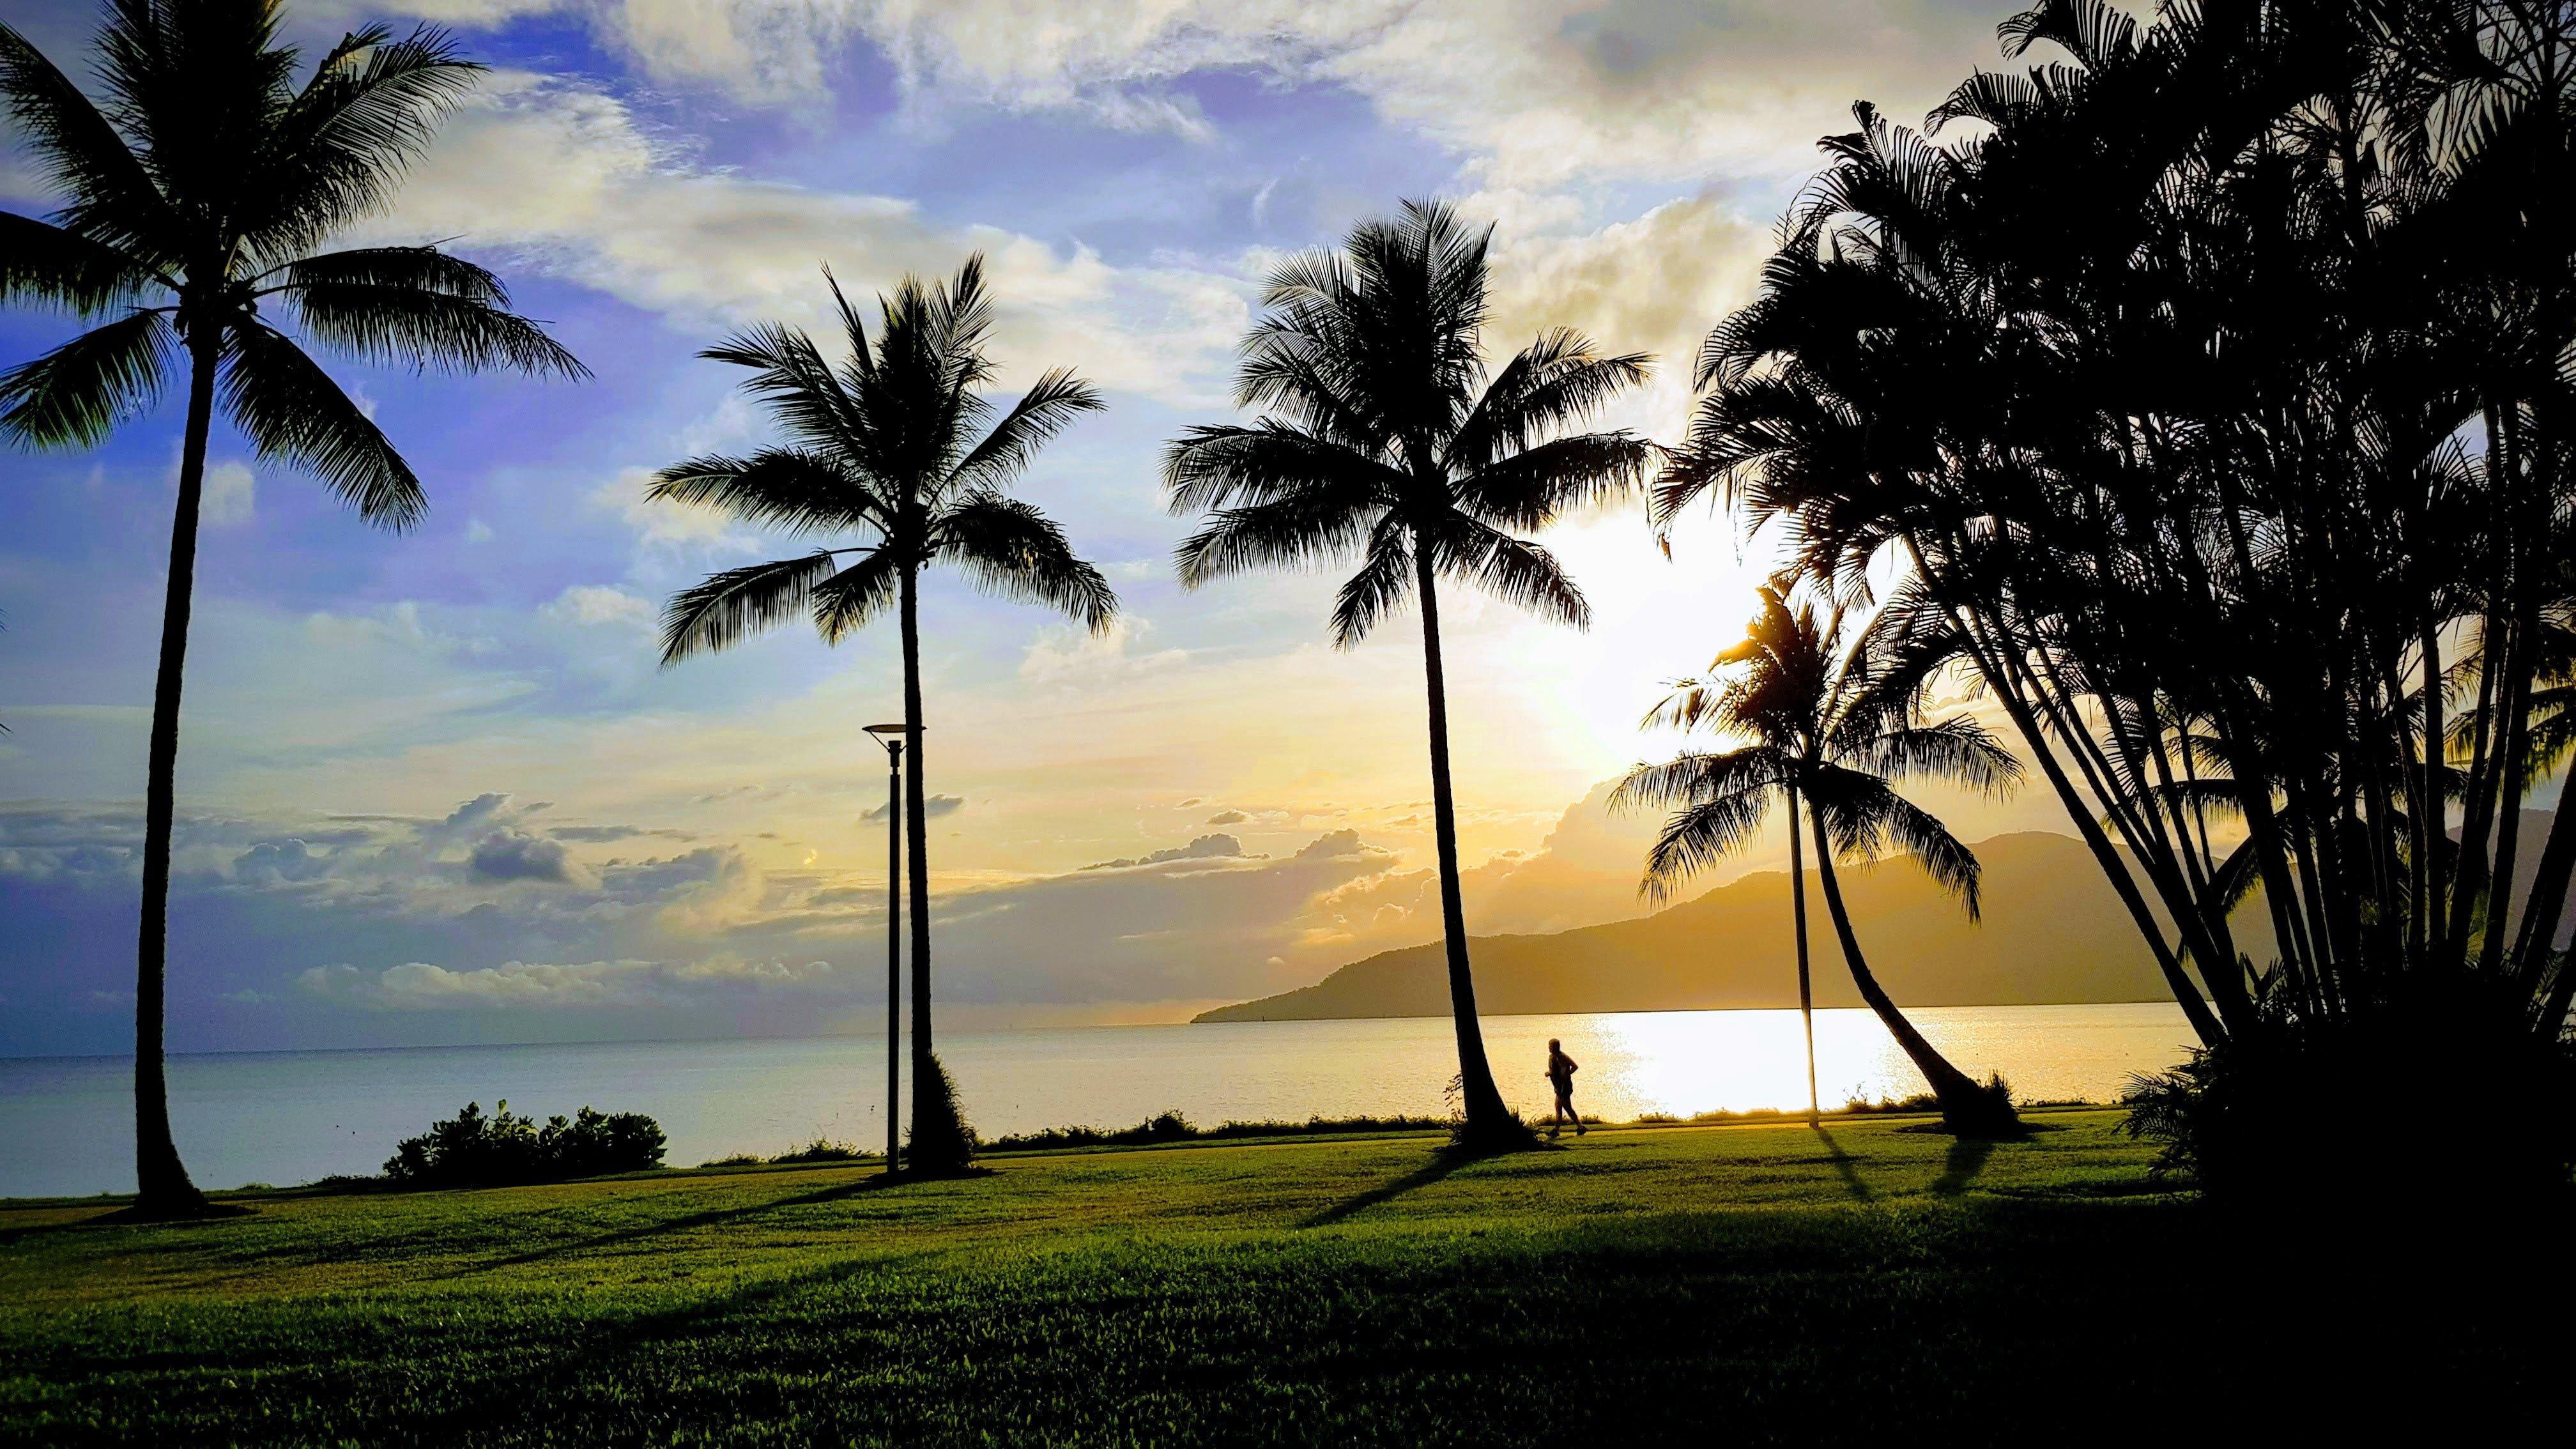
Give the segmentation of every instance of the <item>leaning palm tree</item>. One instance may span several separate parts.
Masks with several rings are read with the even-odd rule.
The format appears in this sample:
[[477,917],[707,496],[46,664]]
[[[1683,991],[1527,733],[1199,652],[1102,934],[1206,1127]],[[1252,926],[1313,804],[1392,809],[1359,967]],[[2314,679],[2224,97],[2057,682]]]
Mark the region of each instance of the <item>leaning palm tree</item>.
[[503,285],[488,271],[424,245],[318,251],[334,233],[385,208],[402,174],[479,72],[439,30],[358,30],[331,47],[297,88],[298,52],[274,43],[279,16],[274,0],[116,0],[97,41],[102,107],[14,30],[0,24],[0,89],[26,146],[63,205],[48,221],[0,213],[0,297],[104,323],[0,377],[0,433],[26,446],[89,447],[149,409],[175,374],[186,377],[187,404],[150,742],[138,960],[136,1088],[139,1215],[179,1215],[204,1210],[170,1137],[163,1060],[167,902],[181,692],[207,442],[219,406],[259,456],[310,470],[374,525],[402,531],[426,512],[422,485],[383,433],[303,351],[306,341],[369,363],[584,376],[582,365],[531,322],[511,314]]
[[1099,632],[1111,625],[1117,600],[1098,569],[1076,557],[1061,529],[1037,508],[1004,492],[1047,441],[1080,414],[1103,406],[1096,391],[1064,369],[1049,370],[1000,418],[975,389],[993,375],[984,347],[995,317],[978,254],[942,289],[908,276],[881,306],[876,338],[825,271],[850,356],[835,368],[804,333],[774,323],[751,328],[699,354],[752,372],[746,390],[766,403],[787,441],[743,457],[710,455],[663,469],[648,496],[718,510],[792,535],[859,536],[863,541],[715,574],[670,600],[663,625],[663,665],[728,646],[794,615],[809,614],[826,643],[837,643],[893,607],[899,623],[906,737],[913,1099],[908,1165],[917,1175],[959,1171],[969,1163],[973,1144],[933,1050],[918,595],[923,569],[950,562],[989,592],[1059,609]]
[[[1834,869],[1838,857],[1875,858],[1893,842],[1910,850],[1915,863],[1977,916],[1979,865],[1939,820],[1898,795],[1892,781],[1909,776],[1946,779],[1993,792],[2008,787],[2020,774],[2016,758],[1988,731],[1965,714],[1926,724],[1915,711],[1921,682],[1941,654],[1922,647],[1880,650],[1868,629],[1846,645],[1841,611],[1820,622],[1811,604],[1792,610],[1777,589],[1766,587],[1746,639],[1718,656],[1708,677],[1684,681],[1647,722],[1735,733],[1749,742],[1723,753],[1686,752],[1666,764],[1635,767],[1613,792],[1612,806],[1671,809],[1645,866],[1645,891],[1654,897],[1754,841],[1775,797],[1788,803],[1794,870],[1801,805],[1817,854],[1819,884],[1856,988],[1932,1087],[1948,1125],[1963,1133],[1986,1135],[2014,1129],[2015,1119],[2004,1093],[1978,1084],[1944,1058],[1904,1016],[1864,962]],[[1798,940],[1802,1010],[1809,1010],[1804,930]]]
[[1489,378],[1480,350],[1491,229],[1469,230],[1446,205],[1406,202],[1401,218],[1355,226],[1340,253],[1310,253],[1282,263],[1267,280],[1264,317],[1246,338],[1237,404],[1268,411],[1253,424],[1192,427],[1168,449],[1166,496],[1175,514],[1208,513],[1207,525],[1178,549],[1179,574],[1188,587],[1264,566],[1307,566],[1356,550],[1363,565],[1341,588],[1331,627],[1336,645],[1351,648],[1410,596],[1419,602],[1424,638],[1435,827],[1446,952],[1468,1147],[1506,1147],[1528,1139],[1496,1090],[1477,1023],[1460,884],[1436,582],[1445,575],[1577,628],[1589,622],[1587,601],[1547,550],[1516,535],[1637,485],[1655,450],[1623,431],[1559,435],[1646,375],[1643,355],[1598,356],[1585,338],[1565,328],[1544,334]]

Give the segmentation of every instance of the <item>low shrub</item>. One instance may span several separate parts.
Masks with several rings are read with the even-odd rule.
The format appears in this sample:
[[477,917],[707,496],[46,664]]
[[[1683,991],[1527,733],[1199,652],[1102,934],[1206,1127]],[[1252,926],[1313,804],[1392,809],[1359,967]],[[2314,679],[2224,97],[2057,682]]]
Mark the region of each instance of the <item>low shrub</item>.
[[819,1136],[805,1147],[780,1154],[767,1160],[774,1164],[813,1164],[858,1161],[876,1156],[850,1143],[828,1140]]
[[402,1141],[383,1167],[386,1178],[406,1186],[479,1186],[553,1181],[659,1168],[665,1151],[665,1135],[653,1118],[634,1113],[602,1114],[585,1105],[572,1120],[556,1115],[540,1125],[532,1118],[511,1113],[504,1098],[489,1118],[471,1101],[455,1118],[434,1123],[426,1134]]
[[[2328,1197],[2407,1213],[2445,1204],[2484,1211],[2561,1195],[2576,1157],[2576,1046],[2536,1034],[2513,994],[2476,978],[2427,976],[2382,981],[2373,998],[2348,1002],[2332,1013],[2304,1013],[2281,992],[2257,1004],[2257,1021],[2166,1072],[2132,1077],[2125,1128],[2132,1137],[2163,1143],[2153,1175],[2179,1178],[2219,1199],[2255,1203]],[[2319,1110],[2320,1094],[2353,1092],[2347,1105]],[[2363,1173],[2371,1192],[2352,1192]]]
[[983,1151],[1060,1150],[1087,1146],[1144,1145],[1246,1138],[1444,1130],[1450,1124],[1442,1118],[1395,1116],[1385,1117],[1361,1116],[1333,1119],[1313,1117],[1304,1122],[1231,1120],[1212,1128],[1197,1127],[1178,1111],[1165,1111],[1129,1129],[1110,1129],[1074,1125],[1012,1135],[980,1143]]

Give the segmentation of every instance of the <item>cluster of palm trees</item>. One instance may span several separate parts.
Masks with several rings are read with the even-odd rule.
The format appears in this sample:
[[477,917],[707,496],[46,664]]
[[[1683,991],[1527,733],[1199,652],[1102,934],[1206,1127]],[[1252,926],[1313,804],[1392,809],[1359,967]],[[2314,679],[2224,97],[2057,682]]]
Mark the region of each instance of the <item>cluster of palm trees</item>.
[[[1485,1061],[1464,929],[1439,627],[1444,582],[1584,626],[1585,596],[1532,534],[1570,512],[1646,492],[1658,525],[1717,495],[1791,552],[1746,636],[1648,718],[1738,742],[1633,771],[1617,799],[1668,814],[1645,871],[1654,895],[1752,842],[1775,799],[1788,807],[1802,1003],[1808,996],[1803,855],[1809,844],[1847,968],[1962,1132],[2010,1130],[2009,1101],[1944,1060],[1876,983],[1843,905],[1834,865],[1899,847],[1976,912],[1975,857],[1897,785],[1927,776],[1999,791],[2035,767],[2111,879],[2204,1042],[2385,1006],[2407,981],[2483,982],[2526,1038],[2556,1041],[2576,984],[2550,939],[2576,869],[2576,830],[2559,811],[2527,900],[2515,901],[2520,805],[2576,742],[2576,549],[2570,549],[2576,287],[2557,207],[2576,110],[2576,25],[2563,4],[2484,0],[2172,4],[2148,27],[2099,0],[2049,0],[2003,25],[2009,52],[2049,43],[2069,60],[1968,79],[1918,134],[1863,107],[1788,220],[1755,299],[1709,337],[1690,432],[1676,449],[1587,424],[1648,368],[1557,329],[1492,367],[1485,352],[1489,231],[1425,202],[1275,269],[1242,356],[1236,402],[1254,421],[1188,429],[1164,457],[1166,502],[1202,525],[1178,550],[1183,583],[1357,556],[1330,623],[1346,647],[1410,602],[1423,626],[1437,856],[1467,1146],[1526,1142]],[[33,445],[85,446],[151,405],[184,365],[189,399],[152,743],[138,976],[138,1175],[145,1212],[200,1205],[170,1141],[161,1075],[163,944],[180,680],[205,444],[217,403],[261,454],[312,470],[379,525],[406,527],[426,506],[410,469],[296,340],[369,361],[582,376],[486,271],[426,246],[321,251],[333,232],[378,208],[477,70],[438,31],[353,33],[297,83],[270,0],[114,0],[99,43],[103,106],[0,25],[0,95],[66,204],[49,222],[0,215],[0,296],[105,321],[0,379],[0,430]],[[834,642],[891,610],[902,633],[916,1171],[962,1168],[972,1147],[932,1050],[918,589],[943,561],[981,587],[1107,627],[1117,600],[1052,520],[1008,491],[1046,442],[1101,399],[1070,371],[1050,371],[1006,410],[984,399],[993,302],[974,260],[943,286],[906,280],[869,321],[831,284],[845,357],[782,325],[752,328],[701,355],[745,369],[782,441],[663,469],[652,493],[813,541],[810,552],[717,574],[669,601],[666,665],[800,617]],[[2277,962],[2243,957],[2230,919],[2258,891],[2280,947]],[[1980,690],[2012,735],[1925,706],[1943,678]]]
[[[2576,590],[2570,452],[2576,445],[2576,234],[2558,222],[2576,110],[2576,12],[2521,0],[2171,5],[2148,27],[2101,0],[2049,0],[2003,26],[2011,53],[2046,42],[2071,60],[1964,82],[1919,135],[1864,108],[1791,219],[1756,300],[1712,334],[1699,362],[1706,395],[1655,503],[1664,518],[1716,487],[1795,539],[1795,575],[1820,592],[1856,598],[1880,563],[1899,572],[1874,625],[1946,656],[1987,691],[2113,881],[2203,1041],[2218,1043],[2282,1014],[2315,1021],[2369,1010],[2436,979],[2504,997],[2520,1032],[2555,1041],[2576,987],[2552,941],[2576,863],[2576,812],[2558,811],[2527,895],[2517,899],[2521,805],[2568,752]],[[2259,891],[2279,960],[2246,960],[2229,917]]]

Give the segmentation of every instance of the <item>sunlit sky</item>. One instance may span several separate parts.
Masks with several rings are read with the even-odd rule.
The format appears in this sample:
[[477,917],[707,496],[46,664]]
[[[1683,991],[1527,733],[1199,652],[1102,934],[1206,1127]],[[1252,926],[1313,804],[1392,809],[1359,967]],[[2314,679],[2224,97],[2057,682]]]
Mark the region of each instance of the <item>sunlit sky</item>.
[[[1155,474],[1161,443],[1186,424],[1228,418],[1228,368],[1266,264],[1411,196],[1440,195],[1497,226],[1495,353],[1559,323],[1664,359],[1656,383],[1609,422],[1677,438],[1697,339],[1747,291],[1774,222],[1856,96],[1917,116],[1993,49],[2002,3],[1272,3],[776,0],[307,0],[291,19],[308,51],[359,19],[448,23],[494,72],[367,239],[442,240],[494,267],[598,376],[583,386],[336,368],[424,477],[434,511],[411,536],[372,533],[310,483],[216,437],[188,681],[170,1021],[180,1050],[860,1030],[882,1013],[883,760],[859,726],[900,713],[890,627],[831,650],[797,631],[657,672],[653,621],[671,590],[779,546],[718,518],[643,504],[641,480],[686,453],[754,445],[763,423],[694,350],[754,318],[818,326],[823,262],[861,293],[986,252],[998,279],[1005,387],[1063,363],[1101,384],[1111,404],[1045,453],[1025,484],[1119,588],[1125,616],[1105,639],[936,578],[924,618],[942,1017],[961,1027],[1178,1018],[1201,1006],[1306,983],[1347,959],[1435,937],[1418,624],[1408,615],[1348,654],[1323,640],[1334,574],[1178,588]],[[9,458],[0,593],[0,1053],[115,1051],[130,1041],[134,854],[179,417],[171,405],[94,453]],[[1689,521],[1665,562],[1634,505],[1549,534],[1596,607],[1584,636],[1455,593],[1445,598],[1470,918],[1477,929],[1550,929],[1631,914],[1643,824],[1602,815],[1600,783],[1665,745],[1635,729],[1660,687],[1739,635],[1764,559],[1715,516]],[[7,0],[0,12],[68,68],[83,61],[91,7]],[[1961,836],[2063,824],[2053,802],[2030,794],[2008,805],[1952,803]],[[16,362],[68,334],[59,318],[0,315],[0,360]],[[37,214],[52,205],[17,160],[0,173],[0,206]]]

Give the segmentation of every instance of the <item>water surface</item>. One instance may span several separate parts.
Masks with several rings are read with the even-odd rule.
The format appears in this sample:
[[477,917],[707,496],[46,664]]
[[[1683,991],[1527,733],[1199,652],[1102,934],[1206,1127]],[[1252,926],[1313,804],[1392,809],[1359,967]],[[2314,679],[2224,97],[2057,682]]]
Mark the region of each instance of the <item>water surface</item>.
[[[396,1143],[473,1099],[542,1117],[588,1106],[654,1115],[670,1138],[669,1162],[683,1166],[738,1152],[775,1153],[822,1136],[878,1147],[884,1140],[882,1039],[799,1039],[179,1055],[169,1060],[174,1130],[199,1185],[292,1184],[331,1174],[376,1172]],[[1065,1124],[1128,1125],[1173,1108],[1199,1122],[1447,1112],[1443,1088],[1456,1070],[1453,1032],[1446,1018],[1041,1029],[947,1036],[940,1048],[976,1128],[987,1137]],[[1584,1112],[1611,1118],[1804,1105],[1808,1094],[1796,1011],[1698,1011],[1486,1018],[1486,1045],[1506,1101],[1534,1116],[1549,1105],[1541,1071],[1551,1035],[1583,1065],[1576,1096]],[[2111,1100],[2131,1075],[2179,1061],[2192,1037],[2176,1005],[1929,1008],[1909,1014],[1929,1039],[1974,1076],[2001,1070],[2022,1100]],[[132,1190],[131,1061],[122,1057],[0,1059],[0,1197]],[[1816,1013],[1817,1083],[1824,1103],[1909,1095],[1925,1085],[1870,1012],[1854,1009]]]

